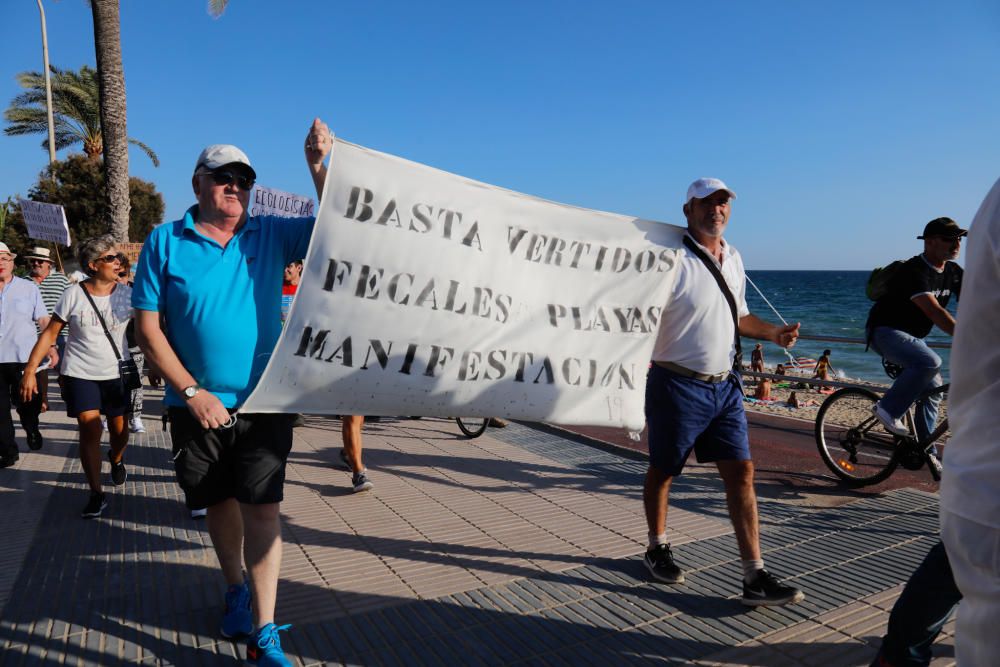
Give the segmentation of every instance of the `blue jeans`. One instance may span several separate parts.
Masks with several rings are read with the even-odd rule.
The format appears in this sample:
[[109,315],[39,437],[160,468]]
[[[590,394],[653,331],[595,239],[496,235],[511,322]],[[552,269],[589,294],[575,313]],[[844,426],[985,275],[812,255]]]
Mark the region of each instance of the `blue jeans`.
[[871,667],[925,666],[930,663],[932,656],[930,648],[962,596],[955,583],[949,561],[943,544],[940,540],[931,550],[909,579],[891,611],[887,633]]
[[[894,419],[899,419],[925,390],[941,386],[943,381],[939,371],[943,361],[922,339],[889,327],[879,326],[874,328],[870,338],[872,348],[886,360],[904,368],[878,404]],[[918,439],[925,440],[933,430],[937,419],[941,393],[921,399],[918,403],[914,421]]]

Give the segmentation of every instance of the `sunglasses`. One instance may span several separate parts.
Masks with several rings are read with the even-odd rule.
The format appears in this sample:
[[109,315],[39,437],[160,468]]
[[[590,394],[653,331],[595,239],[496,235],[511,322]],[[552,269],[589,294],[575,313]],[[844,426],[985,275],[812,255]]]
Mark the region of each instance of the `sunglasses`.
[[211,171],[208,174],[216,185],[227,186],[235,182],[239,188],[245,191],[250,191],[254,187],[255,179],[249,176],[238,174],[228,170]]
[[99,257],[94,261],[99,261],[107,263],[111,263],[116,261],[120,263],[124,261],[125,259],[124,255],[120,254],[110,254],[103,256]]

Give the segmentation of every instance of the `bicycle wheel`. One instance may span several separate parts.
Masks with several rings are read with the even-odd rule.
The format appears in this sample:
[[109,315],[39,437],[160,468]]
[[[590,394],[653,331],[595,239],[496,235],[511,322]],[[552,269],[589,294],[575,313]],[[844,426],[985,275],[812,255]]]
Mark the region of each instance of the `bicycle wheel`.
[[872,408],[879,398],[873,391],[857,388],[845,388],[835,392],[824,401],[817,414],[815,432],[818,449],[823,461],[834,474],[852,486],[858,487],[878,483],[889,477],[899,464],[898,437],[888,432],[872,413]]
[[483,417],[459,417],[456,421],[461,431],[470,438],[476,438],[483,434],[486,430],[489,418]]

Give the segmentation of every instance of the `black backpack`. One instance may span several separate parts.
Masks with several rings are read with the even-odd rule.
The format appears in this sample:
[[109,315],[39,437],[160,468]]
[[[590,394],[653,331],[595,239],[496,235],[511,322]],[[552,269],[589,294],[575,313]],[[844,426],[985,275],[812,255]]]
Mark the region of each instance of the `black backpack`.
[[885,296],[889,293],[889,285],[905,264],[905,260],[897,260],[884,267],[877,267],[873,269],[866,284],[866,294],[870,300],[877,301]]

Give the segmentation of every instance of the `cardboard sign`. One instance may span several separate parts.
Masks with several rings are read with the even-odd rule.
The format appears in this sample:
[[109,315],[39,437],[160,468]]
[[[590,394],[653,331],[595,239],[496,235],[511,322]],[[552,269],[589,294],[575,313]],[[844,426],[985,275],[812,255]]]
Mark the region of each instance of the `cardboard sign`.
[[253,196],[249,216],[306,217],[315,215],[315,205],[312,198],[265,187],[257,184],[253,190]]
[[69,230],[64,209],[61,205],[18,199],[26,226],[29,238],[53,242],[68,246],[71,244]]

